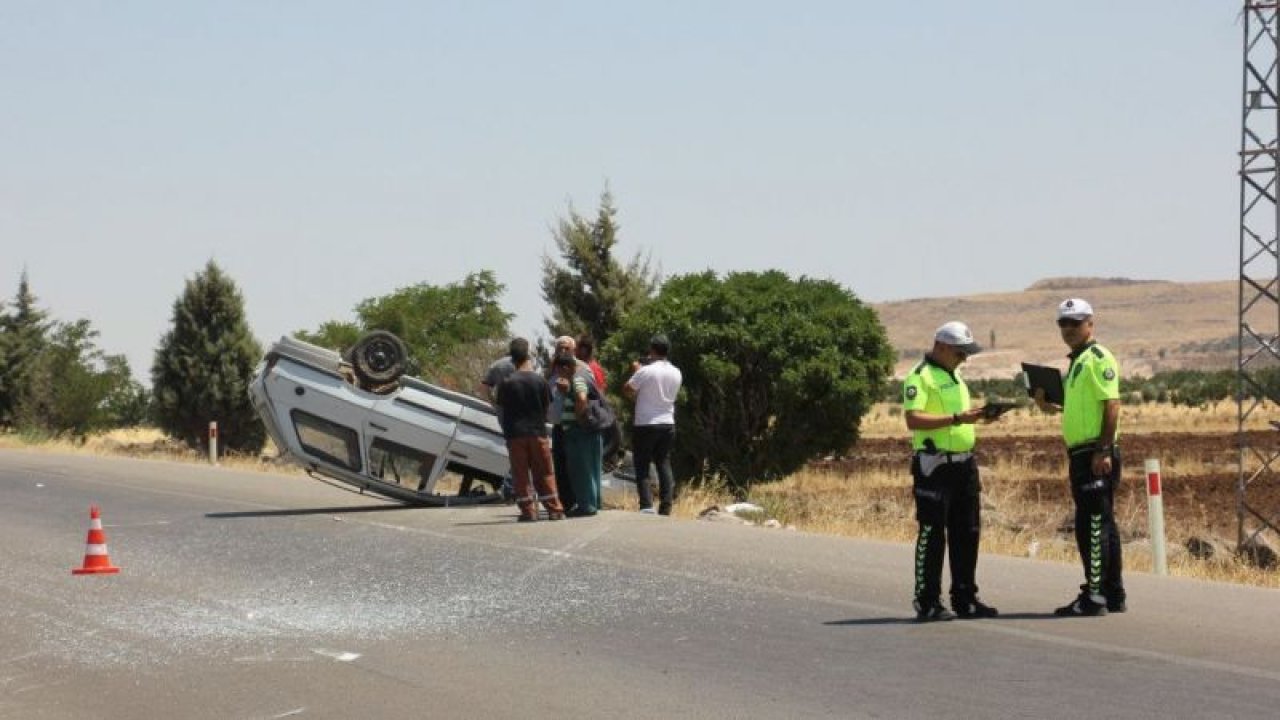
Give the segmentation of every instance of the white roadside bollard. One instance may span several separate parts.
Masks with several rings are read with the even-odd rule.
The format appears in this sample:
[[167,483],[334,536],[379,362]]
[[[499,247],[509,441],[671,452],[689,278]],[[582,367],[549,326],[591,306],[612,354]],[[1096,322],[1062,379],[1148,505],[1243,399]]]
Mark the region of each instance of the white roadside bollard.
[[1149,522],[1154,574],[1167,575],[1167,570],[1162,495],[1160,465],[1158,459],[1146,459],[1144,465],[1147,481],[1147,488],[1149,512]]
[[210,464],[217,465],[217,421],[210,421],[208,428],[208,437],[209,459]]

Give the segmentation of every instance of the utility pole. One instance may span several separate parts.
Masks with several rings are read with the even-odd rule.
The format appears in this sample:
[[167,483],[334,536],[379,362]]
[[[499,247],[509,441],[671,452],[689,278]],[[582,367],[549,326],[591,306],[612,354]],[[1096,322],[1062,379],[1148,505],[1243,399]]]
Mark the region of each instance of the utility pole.
[[[1275,380],[1280,377],[1280,250],[1277,233],[1280,228],[1280,73],[1280,2],[1245,1],[1243,15],[1243,82],[1240,163],[1240,250],[1237,389],[1239,464],[1237,487],[1238,553],[1268,531],[1276,533],[1280,515],[1275,507],[1264,506],[1280,487],[1280,439],[1277,433],[1247,432],[1247,421],[1269,403],[1271,412],[1280,404]],[[1280,432],[1280,423],[1271,422]]]

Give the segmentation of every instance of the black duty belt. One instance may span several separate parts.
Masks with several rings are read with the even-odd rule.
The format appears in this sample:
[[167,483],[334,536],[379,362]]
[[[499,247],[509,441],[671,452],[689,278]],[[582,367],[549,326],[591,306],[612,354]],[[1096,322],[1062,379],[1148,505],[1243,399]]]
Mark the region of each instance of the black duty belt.
[[[1067,451],[1069,456],[1072,456],[1085,453],[1093,453],[1098,449],[1099,445],[1097,440],[1084,443],[1076,444],[1078,445],[1068,446]],[[1118,443],[1116,443],[1113,448],[1118,447]]]
[[917,450],[916,453],[922,456],[927,456],[931,458],[936,458],[942,461],[953,463],[960,462],[964,462],[972,458],[974,453],[972,451],[956,452],[939,451],[931,452],[924,450]]
[[972,462],[973,452],[954,453],[950,452],[930,452],[921,450],[916,453],[916,463],[922,476],[926,478],[930,477],[933,472],[944,465],[965,463]]

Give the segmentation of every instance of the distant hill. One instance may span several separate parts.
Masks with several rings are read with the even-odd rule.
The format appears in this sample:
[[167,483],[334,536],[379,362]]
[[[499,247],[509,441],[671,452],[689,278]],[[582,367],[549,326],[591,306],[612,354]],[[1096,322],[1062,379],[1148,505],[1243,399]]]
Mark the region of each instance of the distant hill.
[[1147,376],[1159,371],[1182,369],[1226,369],[1236,367],[1238,288],[1236,280],[1190,283],[1118,278],[1053,278],[1038,281],[1021,292],[918,299],[873,304],[899,356],[895,374],[901,378],[932,344],[932,334],[938,325],[954,319],[966,322],[986,351],[965,364],[964,374],[970,378],[1013,377],[1022,361],[1065,367],[1065,349],[1055,324],[1056,304],[1069,297],[1083,297],[1095,308],[1096,337],[1116,354],[1126,375]]
[[1028,291],[1047,290],[1059,291],[1064,290],[1072,290],[1076,291],[1101,287],[1112,287],[1142,284],[1153,284],[1164,283],[1168,281],[1150,280],[1140,280],[1124,278],[1061,277],[1063,278],[1049,278],[1037,281],[1027,288]]

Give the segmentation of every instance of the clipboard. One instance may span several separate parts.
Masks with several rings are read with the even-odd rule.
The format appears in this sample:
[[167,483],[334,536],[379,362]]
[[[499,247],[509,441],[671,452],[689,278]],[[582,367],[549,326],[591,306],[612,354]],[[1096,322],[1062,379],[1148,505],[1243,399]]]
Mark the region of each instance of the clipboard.
[[1022,377],[1029,396],[1034,398],[1036,389],[1044,389],[1045,401],[1061,406],[1064,402],[1064,391],[1061,372],[1057,368],[1053,367],[1030,364],[1025,362],[1021,364],[1023,370]]

